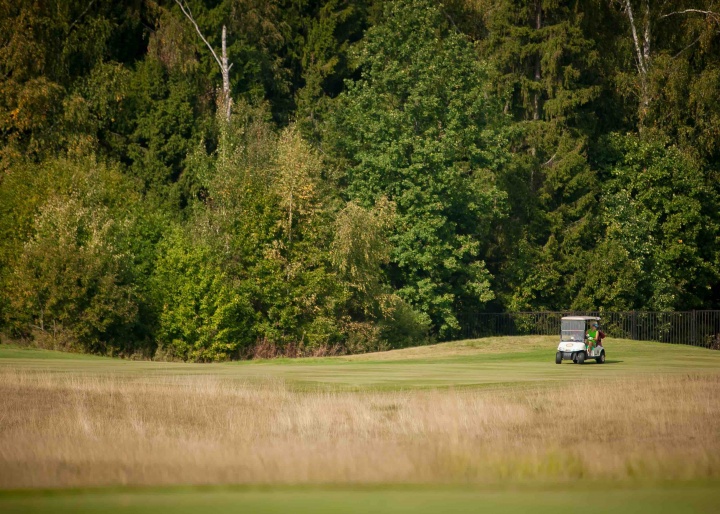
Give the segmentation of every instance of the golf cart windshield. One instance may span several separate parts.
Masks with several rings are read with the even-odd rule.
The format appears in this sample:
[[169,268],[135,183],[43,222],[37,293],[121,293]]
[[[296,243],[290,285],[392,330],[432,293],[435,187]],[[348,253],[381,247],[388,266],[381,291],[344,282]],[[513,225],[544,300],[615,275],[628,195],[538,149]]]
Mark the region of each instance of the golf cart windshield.
[[571,320],[563,319],[561,322],[561,341],[583,341],[585,334],[585,320]]

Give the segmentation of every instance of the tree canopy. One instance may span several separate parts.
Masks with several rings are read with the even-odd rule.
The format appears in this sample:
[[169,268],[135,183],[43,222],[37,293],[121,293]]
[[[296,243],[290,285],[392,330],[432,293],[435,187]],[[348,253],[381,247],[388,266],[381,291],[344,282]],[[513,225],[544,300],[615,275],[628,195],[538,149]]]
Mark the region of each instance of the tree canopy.
[[[106,354],[203,361],[250,357],[371,351],[456,337],[480,312],[530,310],[676,310],[720,307],[720,9],[714,0],[672,0],[657,5],[639,1],[413,0],[183,0],[83,1],[0,0],[0,332],[54,347]],[[224,35],[228,67],[218,66]]]

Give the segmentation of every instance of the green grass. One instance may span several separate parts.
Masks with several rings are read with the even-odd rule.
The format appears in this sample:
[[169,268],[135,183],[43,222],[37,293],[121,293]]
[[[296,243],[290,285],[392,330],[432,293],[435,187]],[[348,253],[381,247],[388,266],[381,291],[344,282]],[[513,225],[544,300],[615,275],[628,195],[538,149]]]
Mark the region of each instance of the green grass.
[[566,362],[558,366],[553,361],[558,338],[525,336],[464,341],[364,355],[328,358],[282,359],[211,364],[194,364],[123,360],[33,349],[21,349],[0,344],[0,367],[58,373],[79,373],[85,375],[167,376],[186,375],[202,375],[219,376],[246,381],[277,380],[301,389],[329,388],[335,390],[383,390],[443,387],[504,387],[510,384],[523,385],[576,380],[589,377],[600,380],[618,379],[645,374],[716,373],[720,371],[720,352],[690,346],[612,339],[606,342],[607,364],[599,365],[592,361],[581,366]]
[[[556,337],[516,337],[457,342],[360,356],[291,360],[285,359],[215,364],[188,364],[122,360],[0,345],[0,368],[31,370],[44,373],[79,373],[83,375],[141,377],[171,377],[179,375],[206,375],[244,381],[277,380],[299,388],[325,388],[343,390],[373,390],[446,387],[493,387],[502,388],[556,383],[590,377],[600,380],[622,379],[643,374],[720,374],[720,352],[687,346],[611,339],[606,344],[608,360],[604,366],[591,362],[581,366],[570,363],[554,364]],[[565,513],[581,511],[585,513],[701,513],[720,512],[720,482],[651,484],[643,483],[531,483],[526,486],[451,487],[442,485],[369,487],[189,487],[0,492],[0,513],[66,513],[117,512],[182,514],[191,512],[304,513],[423,513],[448,512]]]
[[57,514],[112,513],[180,514],[202,512],[245,513],[261,514],[280,513],[312,514],[317,513],[431,514],[444,512],[461,513],[522,513],[553,514],[583,512],[587,514],[611,512],[615,514],[644,513],[690,514],[715,513],[720,509],[720,496],[717,483],[647,485],[633,487],[597,484],[591,486],[581,483],[572,487],[553,486],[541,488],[532,485],[521,489],[485,489],[435,486],[425,487],[376,487],[354,488],[319,487],[271,488],[231,487],[73,491],[35,493],[0,493],[0,510],[5,514],[53,512]]
[[28,347],[24,347],[14,344],[0,344],[0,359],[9,359],[24,360],[28,359],[55,360],[80,360],[84,361],[91,360],[104,360],[108,358],[92,355],[57,351]]

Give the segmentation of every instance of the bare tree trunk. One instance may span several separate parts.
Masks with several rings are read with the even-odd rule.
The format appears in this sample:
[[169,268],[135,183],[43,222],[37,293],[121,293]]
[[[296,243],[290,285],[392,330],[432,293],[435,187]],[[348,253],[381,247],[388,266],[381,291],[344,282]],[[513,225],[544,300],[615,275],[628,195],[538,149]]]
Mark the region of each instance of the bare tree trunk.
[[630,25],[636,55],[640,86],[640,116],[641,122],[647,112],[650,102],[647,79],[648,72],[651,56],[651,48],[650,13],[649,0],[644,0],[645,13],[644,22],[644,28],[641,42],[638,32],[631,3],[630,0],[624,0],[625,11]]
[[223,93],[222,91],[223,106],[225,113],[226,122],[230,120],[232,105],[232,100],[230,92],[230,87],[229,70],[232,65],[228,65],[228,61],[226,43],[226,26],[223,24],[222,31],[222,43],[221,70],[223,82]]
[[643,84],[643,89],[641,97],[642,105],[641,116],[641,120],[646,116],[650,102],[647,78],[651,57],[651,49],[650,16],[650,11],[649,0],[644,0],[645,13],[643,37],[643,57],[645,64],[645,74]]
[[221,107],[225,121],[229,121],[231,116],[232,102],[230,87],[230,83],[229,72],[232,67],[228,62],[226,40],[226,25],[222,26],[221,53],[220,59],[212,47],[202,33],[188,6],[186,6],[183,0],[175,0],[184,14],[194,26],[198,34],[210,51],[220,68],[223,82],[221,100]]

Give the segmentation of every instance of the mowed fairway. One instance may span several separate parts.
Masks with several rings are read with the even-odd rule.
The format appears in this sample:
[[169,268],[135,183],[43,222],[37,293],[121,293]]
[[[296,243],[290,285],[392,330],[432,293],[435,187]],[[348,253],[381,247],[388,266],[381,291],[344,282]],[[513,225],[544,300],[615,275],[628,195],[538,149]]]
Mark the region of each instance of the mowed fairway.
[[720,506],[720,352],[678,345],[612,340],[607,341],[608,361],[603,365],[554,364],[555,337],[509,337],[460,342],[350,357],[213,364],[187,364],[126,361],[0,346],[0,490],[0,512],[198,512],[208,508],[232,512],[375,512],[504,511],[571,512],[580,507],[586,512],[715,512]]

